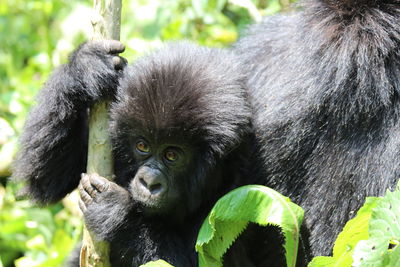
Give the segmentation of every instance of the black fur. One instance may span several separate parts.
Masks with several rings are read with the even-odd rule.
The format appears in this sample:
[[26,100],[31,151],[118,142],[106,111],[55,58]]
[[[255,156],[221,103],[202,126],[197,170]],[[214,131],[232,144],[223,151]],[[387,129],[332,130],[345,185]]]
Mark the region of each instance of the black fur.
[[62,66],[55,71],[39,94],[37,99],[38,103],[31,111],[26,121],[20,141],[20,150],[14,163],[13,176],[17,178],[29,182],[25,192],[40,203],[56,202],[77,187],[81,173],[85,170],[87,157],[87,109],[90,104],[102,97],[112,95],[112,91],[108,92],[101,92],[106,88],[116,88],[118,84],[118,73],[110,63],[111,57],[104,54],[103,48],[97,45],[84,45],[80,47],[71,55],[69,64]]
[[400,105],[399,101],[400,87],[400,0],[312,0],[305,3],[302,11],[287,15],[268,17],[261,23],[250,28],[246,36],[235,45],[234,49],[246,67],[251,104],[254,111],[253,121],[258,142],[261,168],[253,168],[261,179],[267,176],[267,184],[290,198],[305,209],[305,231],[302,236],[305,247],[310,246],[306,261],[317,255],[329,255],[336,237],[344,225],[355,213],[367,196],[382,195],[386,189],[393,187],[400,174]]
[[[86,155],[86,132],[87,109],[94,101],[114,94],[105,90],[119,87],[111,107],[111,132],[115,162],[115,184],[92,176],[83,176],[80,186],[81,205],[88,228],[100,238],[110,241],[112,266],[138,266],[152,260],[163,259],[178,267],[197,266],[197,257],[194,248],[198,230],[213,203],[226,192],[242,184],[248,183],[245,176],[250,117],[251,113],[247,103],[244,85],[244,76],[240,71],[238,60],[228,51],[203,48],[184,42],[170,45],[139,60],[121,72],[112,65],[117,52],[108,52],[107,43],[88,43],[81,46],[71,57],[69,63],[56,71],[48,81],[39,98],[39,103],[30,114],[21,141],[21,150],[15,166],[14,176],[27,181],[27,193],[41,203],[55,202],[78,185],[81,173],[85,171]],[[193,161],[178,174],[165,168],[169,181],[169,187],[179,192],[176,199],[154,214],[148,214],[143,203],[136,203],[131,181],[137,174],[140,163],[135,160],[133,139],[139,135],[158,143],[178,143],[191,149]]]

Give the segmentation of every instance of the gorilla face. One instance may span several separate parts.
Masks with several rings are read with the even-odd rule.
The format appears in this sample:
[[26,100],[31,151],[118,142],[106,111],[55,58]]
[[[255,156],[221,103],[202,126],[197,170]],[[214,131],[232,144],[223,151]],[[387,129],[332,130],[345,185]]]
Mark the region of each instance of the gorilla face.
[[227,159],[242,142],[249,129],[250,111],[247,104],[243,77],[232,55],[226,51],[198,47],[187,43],[175,44],[136,61],[135,64],[125,69],[117,94],[117,98],[111,109],[111,131],[117,166],[115,170],[118,182],[130,191],[133,199],[148,214],[163,214],[181,216],[192,213],[203,204],[212,202],[226,188],[234,184],[227,178],[233,166],[228,166]]
[[134,140],[133,154],[136,162],[139,166],[135,175],[130,183],[130,187],[134,200],[143,204],[147,210],[155,212],[158,210],[166,210],[178,205],[179,197],[182,193],[185,176],[189,173],[189,167],[193,165],[192,152],[190,148],[185,147],[178,143],[159,143],[153,140],[148,139],[141,137]]

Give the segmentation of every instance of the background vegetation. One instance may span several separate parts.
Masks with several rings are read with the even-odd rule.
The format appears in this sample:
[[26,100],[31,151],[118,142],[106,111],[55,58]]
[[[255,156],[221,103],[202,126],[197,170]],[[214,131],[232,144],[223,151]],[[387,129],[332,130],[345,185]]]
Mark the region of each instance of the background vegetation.
[[[80,238],[82,222],[75,203],[76,195],[72,194],[61,203],[48,207],[38,207],[26,200],[16,197],[16,193],[21,185],[7,181],[11,174],[10,166],[17,147],[17,141],[27,113],[34,102],[35,95],[55,67],[66,62],[68,54],[81,42],[91,36],[91,24],[90,20],[92,4],[90,0],[0,0],[0,7],[0,267],[17,266],[59,266]],[[126,44],[127,50],[123,55],[131,62],[139,55],[167,40],[189,39],[204,45],[222,47],[228,46],[235,41],[248,24],[259,19],[263,16],[290,9],[290,0],[123,0],[121,40]]]

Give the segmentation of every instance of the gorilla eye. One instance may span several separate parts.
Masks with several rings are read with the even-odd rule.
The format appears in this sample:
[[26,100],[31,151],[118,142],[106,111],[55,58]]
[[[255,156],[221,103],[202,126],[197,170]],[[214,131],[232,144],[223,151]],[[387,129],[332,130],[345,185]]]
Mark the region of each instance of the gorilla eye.
[[145,142],[141,141],[140,141],[136,143],[136,148],[139,152],[144,153],[148,153],[150,152],[150,148]]
[[167,150],[164,155],[165,159],[169,161],[170,162],[174,162],[178,160],[179,158],[179,156],[177,152],[172,150]]

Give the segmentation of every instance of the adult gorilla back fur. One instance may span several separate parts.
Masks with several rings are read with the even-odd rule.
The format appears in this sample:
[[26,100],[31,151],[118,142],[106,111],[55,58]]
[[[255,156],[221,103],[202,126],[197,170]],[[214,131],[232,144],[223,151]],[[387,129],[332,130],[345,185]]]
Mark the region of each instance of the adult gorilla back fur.
[[[305,227],[309,234],[309,241],[303,245],[311,247],[311,253],[306,258],[316,255],[329,255],[335,239],[347,220],[351,218],[364,201],[366,196],[383,194],[386,190],[394,185],[400,174],[400,105],[399,101],[400,87],[400,0],[312,0],[304,3],[304,11],[288,15],[273,16],[250,28],[246,36],[233,48],[239,54],[248,70],[251,103],[254,109],[254,123],[258,140],[262,168],[258,168],[260,178],[267,176],[267,184],[288,196],[305,209]],[[303,233],[303,241],[307,239],[307,233]]]

